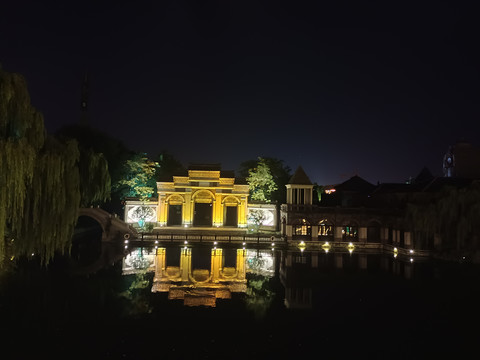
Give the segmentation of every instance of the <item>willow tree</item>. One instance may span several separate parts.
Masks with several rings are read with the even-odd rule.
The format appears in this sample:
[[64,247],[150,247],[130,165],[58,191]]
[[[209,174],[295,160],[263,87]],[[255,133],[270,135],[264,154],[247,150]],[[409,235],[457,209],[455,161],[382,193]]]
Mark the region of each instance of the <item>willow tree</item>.
[[446,187],[437,193],[415,197],[407,204],[406,213],[406,217],[415,233],[416,243],[416,247],[422,247],[424,242],[435,235],[441,236],[442,242],[442,248],[445,250],[454,250],[458,251],[467,250],[478,250],[480,235],[480,230],[478,226],[480,219],[480,181],[474,181],[469,185],[463,188],[451,187]]
[[[21,255],[36,254],[40,256],[43,263],[47,263],[57,251],[63,252],[69,250],[71,238],[81,202],[87,203],[95,199],[108,198],[108,193],[102,188],[80,194],[80,178],[79,166],[80,155],[76,141],[61,142],[47,135],[44,126],[43,117],[31,104],[25,79],[21,75],[4,72],[0,67],[0,269],[4,268],[6,259],[13,259]],[[90,160],[88,179],[98,181],[108,181],[102,168],[105,164],[93,155]]]

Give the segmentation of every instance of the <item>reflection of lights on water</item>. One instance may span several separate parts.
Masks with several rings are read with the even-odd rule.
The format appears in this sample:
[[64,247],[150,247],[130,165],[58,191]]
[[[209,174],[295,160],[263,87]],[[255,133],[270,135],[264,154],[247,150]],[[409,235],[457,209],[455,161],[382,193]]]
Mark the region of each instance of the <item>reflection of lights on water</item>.
[[348,246],[347,247],[347,248],[350,253],[350,255],[353,251],[355,247],[352,242],[349,242]]
[[331,247],[331,246],[327,240],[322,246],[323,250],[327,253],[328,253]]
[[[126,246],[123,248],[127,249],[128,247],[128,245],[124,245]],[[32,253],[32,255],[33,255],[33,254]]]
[[304,241],[303,240],[298,244],[298,248],[303,252],[305,249],[306,245]]

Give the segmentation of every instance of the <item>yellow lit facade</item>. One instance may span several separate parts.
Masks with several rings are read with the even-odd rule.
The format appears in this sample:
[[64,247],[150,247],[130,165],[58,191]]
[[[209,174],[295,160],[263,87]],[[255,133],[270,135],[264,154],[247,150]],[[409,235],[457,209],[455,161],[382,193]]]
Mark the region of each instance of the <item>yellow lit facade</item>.
[[173,182],[157,182],[158,200],[157,221],[161,227],[181,227],[188,228],[192,227],[237,228],[246,228],[247,224],[249,188],[246,184],[235,184],[235,178],[231,176],[225,176],[225,173],[219,170],[188,170],[188,176],[173,176]]

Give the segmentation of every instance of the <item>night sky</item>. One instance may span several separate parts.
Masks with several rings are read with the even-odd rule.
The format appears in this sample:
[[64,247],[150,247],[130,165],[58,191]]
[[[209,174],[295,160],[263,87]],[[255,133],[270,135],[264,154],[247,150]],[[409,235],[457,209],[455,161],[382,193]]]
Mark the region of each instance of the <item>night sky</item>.
[[30,1],[3,2],[0,11],[0,62],[4,70],[26,76],[33,105],[44,114],[47,129],[51,134],[64,125],[79,122],[82,77],[86,69],[90,76],[89,116],[91,125],[120,139],[129,147],[153,156],[165,148],[186,165],[191,162],[221,163],[224,170],[236,170],[241,162],[261,156],[281,158],[293,170],[301,164],[314,183],[329,184],[341,182],[356,174],[371,182],[403,182],[426,166],[437,176],[442,174],[442,158],[448,147],[462,138],[479,147],[479,24],[473,2],[461,2],[351,1],[308,2],[248,1]]

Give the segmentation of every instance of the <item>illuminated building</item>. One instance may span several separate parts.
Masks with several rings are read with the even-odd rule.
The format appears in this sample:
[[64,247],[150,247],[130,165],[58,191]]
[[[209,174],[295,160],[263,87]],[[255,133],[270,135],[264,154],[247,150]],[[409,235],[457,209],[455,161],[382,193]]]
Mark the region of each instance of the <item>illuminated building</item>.
[[192,248],[185,247],[180,249],[180,260],[178,266],[167,266],[166,256],[167,252],[167,248],[158,248],[155,258],[155,274],[152,288],[152,292],[168,292],[168,298],[172,300],[176,299],[180,299],[184,301],[184,305],[191,306],[197,306],[201,305],[205,306],[216,307],[216,298],[225,299],[231,299],[231,292],[246,292],[247,285],[246,274],[246,250],[242,249],[236,250],[236,258],[235,267],[230,267],[224,266],[225,264],[223,249],[217,248],[211,249],[210,269],[194,269],[192,265]]
[[186,176],[173,176],[173,182],[157,182],[158,196],[157,219],[159,227],[210,228],[246,228],[247,224],[249,188],[247,184],[239,184],[235,178],[233,172],[221,171],[219,165],[191,165]]

